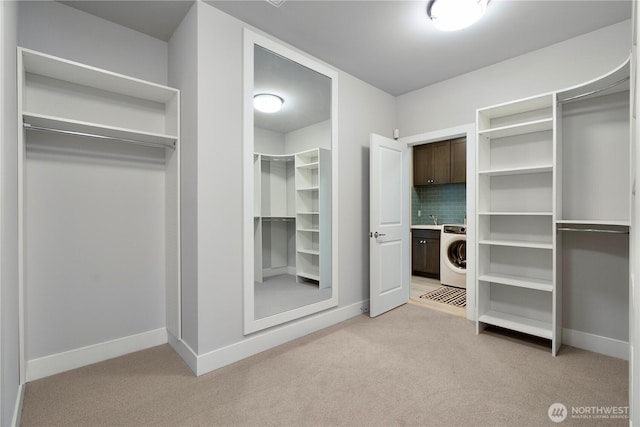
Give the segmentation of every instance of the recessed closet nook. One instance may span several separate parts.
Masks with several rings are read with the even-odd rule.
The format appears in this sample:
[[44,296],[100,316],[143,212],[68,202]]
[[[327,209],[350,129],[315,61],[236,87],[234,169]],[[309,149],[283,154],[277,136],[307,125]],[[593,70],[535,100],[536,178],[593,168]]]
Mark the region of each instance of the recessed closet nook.
[[[272,154],[254,153],[254,257],[255,293],[255,318],[261,318],[293,308],[323,300],[331,296],[330,216],[331,152],[325,148],[314,148],[302,152],[287,154]],[[267,277],[278,276],[280,281],[292,280],[299,284],[296,296],[284,299],[278,295],[278,288],[266,288],[261,285]]]
[[629,324],[629,240],[631,190],[630,97],[629,87],[630,60],[617,69],[599,79],[568,89],[478,110],[477,117],[478,145],[478,218],[478,235],[477,328],[479,333],[487,324],[499,326],[550,340],[554,356],[563,343],[628,360]]
[[[24,313],[22,351],[26,362],[21,375],[29,381],[74,367],[73,352],[79,349],[100,354],[100,344],[127,337],[130,341],[128,350],[167,341],[167,332],[179,338],[180,264],[179,241],[179,91],[166,87],[26,49],[18,49],[18,108],[23,129],[19,137],[19,218],[22,303]],[[102,358],[115,356],[112,347]]]

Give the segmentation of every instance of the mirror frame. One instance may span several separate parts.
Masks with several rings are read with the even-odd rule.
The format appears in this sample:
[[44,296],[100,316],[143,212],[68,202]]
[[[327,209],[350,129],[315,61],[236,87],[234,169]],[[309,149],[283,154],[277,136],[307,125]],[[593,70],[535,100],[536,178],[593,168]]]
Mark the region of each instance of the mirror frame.
[[[294,320],[338,306],[339,287],[338,282],[338,154],[338,72],[307,55],[245,28],[243,44],[244,55],[243,76],[243,180],[243,287],[244,331],[245,335]],[[256,45],[264,48],[323,75],[331,79],[331,212],[331,246],[332,268],[331,274],[332,286],[331,298],[262,318],[255,319],[254,292],[254,212],[253,208],[254,198],[253,156],[254,150],[254,112],[253,105],[254,83],[254,50]]]

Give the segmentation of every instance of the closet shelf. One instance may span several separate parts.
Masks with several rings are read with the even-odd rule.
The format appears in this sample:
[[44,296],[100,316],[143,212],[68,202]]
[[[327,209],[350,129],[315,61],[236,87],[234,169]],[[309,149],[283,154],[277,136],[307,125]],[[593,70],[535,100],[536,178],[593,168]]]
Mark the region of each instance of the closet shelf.
[[478,215],[485,216],[552,216],[552,212],[530,212],[516,211],[512,212],[506,211],[482,211],[477,213]]
[[302,249],[298,249],[297,252],[306,254],[315,255],[319,255],[320,253],[321,252],[317,249],[312,249],[300,248]]
[[491,310],[480,316],[477,321],[513,330],[548,339],[552,339],[552,327],[551,323],[514,315],[493,310]]
[[307,272],[298,271],[296,274],[297,276],[312,280],[316,281],[320,281],[320,276],[316,274],[312,274]]
[[177,136],[166,135],[140,131],[75,120],[29,112],[23,112],[24,129],[68,134],[133,143],[144,145],[161,146],[169,148],[174,148],[177,140]]
[[537,132],[552,130],[553,126],[553,118],[548,118],[520,123],[483,130],[479,131],[479,136],[485,136],[491,138],[501,138],[511,136],[520,135]]
[[626,220],[593,220],[585,219],[583,220],[557,220],[556,222],[557,224],[578,225],[584,225],[607,226],[611,226],[630,227],[630,221]]
[[296,214],[301,215],[318,215],[320,214],[319,211],[310,211],[308,212],[299,212]]
[[525,277],[500,273],[488,273],[479,276],[478,280],[481,281],[505,285],[550,292],[553,290],[553,285],[551,280],[539,279]]
[[313,163],[301,164],[296,166],[296,168],[301,169],[314,169],[318,168],[319,164],[318,162],[311,162]]
[[511,240],[496,240],[487,239],[483,240],[479,240],[479,244],[483,245],[500,246],[517,247],[539,249],[552,249],[553,247],[552,243],[542,242],[519,241]]
[[482,115],[490,119],[498,117],[512,116],[518,114],[552,107],[553,103],[553,97],[550,93],[520,100],[516,102],[509,102],[488,107],[482,111]]
[[319,190],[319,186],[309,186],[311,187],[298,188],[295,190],[300,191],[317,191]]
[[318,233],[321,231],[319,229],[303,228],[298,228],[297,231],[303,232],[307,232]]
[[44,76],[63,81],[119,94],[162,103],[169,102],[178,94],[177,90],[153,83],[75,62],[27,49],[21,48],[23,65],[25,72]]
[[490,169],[477,172],[479,175],[492,176],[517,175],[520,174],[528,174],[543,173],[552,172],[554,166],[550,165],[541,165],[537,166],[523,167],[510,168]]

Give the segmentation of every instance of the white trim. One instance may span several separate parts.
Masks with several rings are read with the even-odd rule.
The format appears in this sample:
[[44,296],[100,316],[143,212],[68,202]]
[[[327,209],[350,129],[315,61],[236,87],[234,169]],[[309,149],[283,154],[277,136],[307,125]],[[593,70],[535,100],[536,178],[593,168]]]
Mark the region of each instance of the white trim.
[[362,314],[362,307],[368,307],[368,299],[348,306],[325,312],[276,328],[271,329],[263,333],[256,334],[241,341],[201,355],[197,356],[197,367],[195,371],[198,376],[251,356],[309,334]]
[[[475,252],[477,236],[476,217],[476,165],[475,161],[476,153],[476,127],[475,122],[467,124],[410,136],[399,138],[399,142],[406,143],[409,148],[417,145],[462,137],[466,137],[467,162],[466,195],[467,237],[467,258],[473,260],[477,258],[477,254]],[[476,321],[476,262],[467,263],[466,280],[467,302],[466,316],[468,320]]]
[[562,343],[571,346],[617,358],[625,360],[629,360],[629,343],[627,342],[571,329],[562,328]]
[[27,361],[26,365],[26,381],[32,381],[66,371],[145,349],[164,344],[168,342],[167,331],[164,327],[158,329],[113,340],[84,347]]
[[[4,206],[4,179],[3,175],[4,171],[3,165],[4,153],[4,149],[6,145],[4,129],[6,125],[5,120],[5,100],[4,96],[0,100],[0,358],[2,355],[3,342],[2,325],[2,300],[1,296],[2,292],[2,272],[3,256],[2,256],[4,220],[3,214]],[[4,2],[0,2],[0,28],[2,28],[0,35],[0,90],[4,91],[4,86],[5,78],[4,74],[5,60],[5,50],[6,46],[4,30]],[[4,396],[3,367],[0,363],[0,424],[2,419]]]
[[[245,28],[243,34],[243,198],[243,306],[244,334],[246,335],[335,307],[339,306],[338,226],[339,220],[338,157],[338,70],[294,48]],[[260,46],[326,76],[331,79],[331,238],[331,274],[332,294],[329,299],[300,307],[257,320],[254,315],[254,236],[253,225],[254,215],[253,202],[254,198],[253,161],[254,146],[253,115],[254,45]]]
[[173,348],[188,366],[195,375],[197,371],[197,366],[198,358],[197,354],[193,351],[189,345],[181,339],[179,339],[169,332],[168,335],[168,341],[169,345]]
[[11,425],[13,427],[19,427],[21,422],[21,417],[24,398],[24,391],[25,387],[24,384],[20,384],[18,388],[16,401],[13,414]]

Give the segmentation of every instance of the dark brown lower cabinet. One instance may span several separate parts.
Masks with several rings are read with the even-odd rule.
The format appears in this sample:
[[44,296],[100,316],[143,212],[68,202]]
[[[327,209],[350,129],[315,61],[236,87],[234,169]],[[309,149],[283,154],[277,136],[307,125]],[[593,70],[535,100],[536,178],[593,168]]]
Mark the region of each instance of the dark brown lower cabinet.
[[440,278],[440,230],[432,230],[412,229],[412,274],[414,275],[438,279]]

